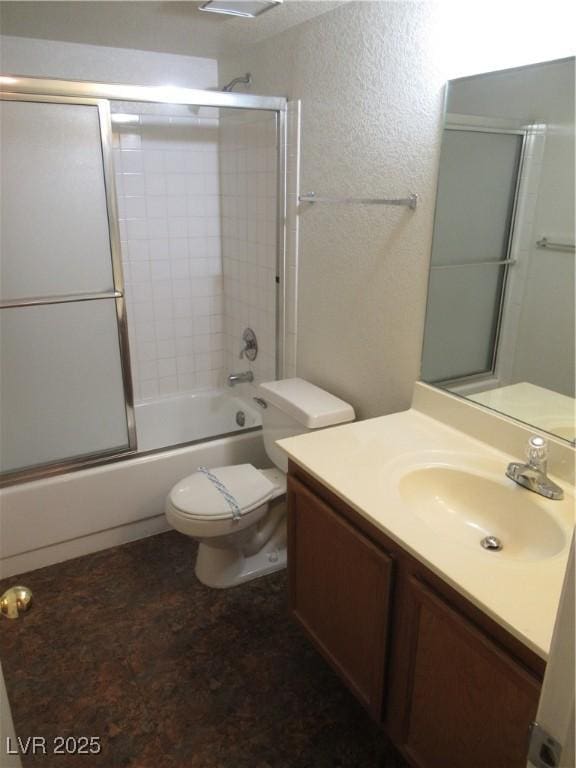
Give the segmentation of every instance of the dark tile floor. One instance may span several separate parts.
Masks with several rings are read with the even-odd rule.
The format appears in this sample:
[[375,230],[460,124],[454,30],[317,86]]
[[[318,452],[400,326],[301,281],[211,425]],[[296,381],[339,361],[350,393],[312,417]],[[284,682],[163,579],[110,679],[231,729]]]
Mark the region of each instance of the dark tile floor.
[[42,755],[25,757],[23,766],[173,768],[384,768],[394,763],[379,732],[345,688],[287,616],[285,571],[224,592],[200,586],[193,574],[194,544],[187,538],[171,532],[1,581],[0,592],[13,583],[23,583],[33,589],[34,608],[20,620],[0,623],[0,653],[18,736],[47,736],[48,752],[54,736],[98,736],[103,749],[99,756]]

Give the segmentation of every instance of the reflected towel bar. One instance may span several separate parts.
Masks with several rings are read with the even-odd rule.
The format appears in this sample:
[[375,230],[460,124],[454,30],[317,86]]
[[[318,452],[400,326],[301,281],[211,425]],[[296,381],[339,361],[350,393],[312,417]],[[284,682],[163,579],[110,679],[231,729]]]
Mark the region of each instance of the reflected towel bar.
[[568,243],[561,243],[550,241],[547,237],[543,237],[536,241],[536,246],[541,249],[555,250],[558,251],[574,253],[575,251],[575,245]]
[[431,269],[443,269],[460,267],[481,266],[501,266],[512,265],[516,263],[516,259],[505,259],[507,260],[495,261],[484,261],[464,263],[445,264],[435,265],[431,265]]
[[418,198],[417,194],[411,194],[405,198],[362,198],[346,197],[342,198],[328,197],[317,197],[315,192],[310,192],[299,196],[299,202],[310,203],[345,204],[379,205],[402,206],[415,210],[417,206]]

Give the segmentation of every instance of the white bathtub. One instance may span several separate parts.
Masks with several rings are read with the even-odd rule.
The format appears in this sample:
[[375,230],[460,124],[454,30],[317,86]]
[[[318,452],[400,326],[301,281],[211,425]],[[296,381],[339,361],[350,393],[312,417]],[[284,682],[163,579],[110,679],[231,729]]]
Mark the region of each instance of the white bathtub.
[[224,391],[215,391],[184,394],[136,404],[135,409],[138,448],[139,452],[152,450],[208,438],[233,432],[243,429],[237,422],[237,413],[242,412],[245,418],[244,428],[261,426],[261,419],[259,413],[244,401]]
[[[100,466],[0,489],[0,578],[41,567],[163,531],[168,528],[163,512],[165,495],[175,483],[201,465],[218,466],[235,463],[251,463],[259,467],[271,466],[264,451],[261,433],[257,430],[117,461]],[[183,406],[186,402],[206,428],[209,423],[211,434],[239,429],[235,422],[236,410],[243,410],[255,426],[259,415],[236,398],[213,393],[185,398],[179,397],[153,404],[141,407],[142,438],[138,442],[145,445],[155,436],[173,443],[175,435],[185,435],[181,440],[201,439],[194,430],[197,422]]]

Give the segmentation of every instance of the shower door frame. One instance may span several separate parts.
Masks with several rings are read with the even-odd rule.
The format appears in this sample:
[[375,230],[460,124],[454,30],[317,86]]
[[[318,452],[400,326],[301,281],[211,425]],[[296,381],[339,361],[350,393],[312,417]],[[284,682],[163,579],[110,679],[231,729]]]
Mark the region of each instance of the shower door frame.
[[[114,292],[40,298],[30,297],[19,302],[15,301],[1,303],[0,308],[104,299],[115,299],[129,443],[127,449],[99,452],[4,473],[0,478],[0,487],[70,472],[131,458],[138,454],[130,357],[115,178],[112,150],[112,133],[110,101],[128,101],[275,112],[277,153],[277,231],[276,254],[276,378],[281,378],[285,369],[286,295],[286,173],[287,151],[287,98],[275,97],[168,86],[142,86],[46,78],[38,78],[0,73],[0,100],[79,104],[94,106],[98,108],[114,288]],[[207,438],[197,442],[204,442],[214,438]]]

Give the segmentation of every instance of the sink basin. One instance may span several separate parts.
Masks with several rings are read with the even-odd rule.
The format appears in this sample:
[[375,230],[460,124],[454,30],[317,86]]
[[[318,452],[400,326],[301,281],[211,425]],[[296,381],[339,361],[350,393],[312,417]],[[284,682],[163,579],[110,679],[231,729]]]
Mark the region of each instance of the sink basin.
[[[558,505],[554,512],[563,512],[566,504],[573,505],[570,497],[562,501],[548,501],[504,478],[491,477],[455,467],[443,466],[426,466],[407,471],[399,480],[399,493],[404,503],[439,536],[444,536],[482,553],[487,557],[524,560],[540,560],[553,557],[563,551],[569,541],[567,533],[551,512],[551,505]],[[481,540],[488,536],[497,537],[503,547],[498,551],[487,551],[481,548]]]

